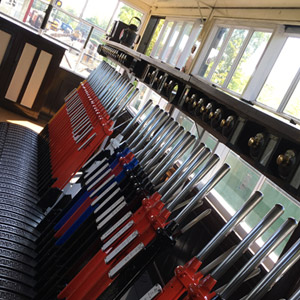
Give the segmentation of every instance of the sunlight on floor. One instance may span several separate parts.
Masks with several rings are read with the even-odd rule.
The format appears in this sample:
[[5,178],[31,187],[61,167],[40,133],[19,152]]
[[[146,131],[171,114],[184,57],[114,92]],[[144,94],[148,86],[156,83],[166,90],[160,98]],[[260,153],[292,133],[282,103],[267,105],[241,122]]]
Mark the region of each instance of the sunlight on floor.
[[17,120],[8,120],[6,121],[11,123],[16,124],[29,128],[38,133],[43,129],[43,127],[35,124],[29,121]]

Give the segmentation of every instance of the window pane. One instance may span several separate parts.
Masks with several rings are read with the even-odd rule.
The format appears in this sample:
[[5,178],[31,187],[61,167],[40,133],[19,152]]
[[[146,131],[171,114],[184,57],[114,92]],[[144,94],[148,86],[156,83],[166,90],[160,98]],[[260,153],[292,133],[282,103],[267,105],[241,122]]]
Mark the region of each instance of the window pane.
[[18,21],[23,21],[25,15],[27,10],[28,5],[27,1],[9,0],[5,1],[2,1],[0,5],[0,10],[1,12],[10,16],[13,18],[20,20]]
[[86,8],[84,12],[83,17],[86,21],[90,22],[95,25],[105,30],[106,30],[110,20],[113,15],[115,9],[118,2],[117,0],[103,1],[105,0],[89,0]]
[[225,28],[221,27],[222,28],[219,28],[210,48],[206,57],[198,73],[200,76],[207,77],[213,65],[223,43],[226,38],[227,34],[228,34],[229,28]]
[[90,39],[85,49],[80,61],[77,65],[76,67],[76,71],[78,72],[85,77],[86,77],[90,74],[93,69],[97,68],[100,62],[100,56],[97,52],[97,48],[100,40],[104,35],[104,32],[100,31],[94,29]]
[[278,108],[297,71],[298,71],[300,64],[300,38],[289,37],[286,42],[278,58],[261,91],[257,99],[257,101],[266,105],[274,109]]
[[[284,205],[285,211],[282,215],[262,236],[262,242],[265,242],[279,227],[286,219],[290,217],[294,217],[297,221],[300,220],[300,207],[294,202],[287,197],[278,189],[267,180],[262,186],[261,191],[264,195],[263,199],[245,219],[245,221],[250,228],[253,228],[268,212],[274,205],[278,203]],[[273,253],[278,257],[282,251],[288,239],[286,239]],[[270,257],[274,260],[274,257]]]
[[232,34],[229,40],[225,50],[219,63],[212,77],[211,81],[219,85],[223,85],[224,82],[228,74],[235,59],[238,54],[249,31],[244,29],[235,29]]
[[137,97],[132,101],[130,102],[130,106],[136,110],[136,111],[140,110],[146,101],[147,100],[146,96],[147,92],[147,86],[141,83],[139,83],[137,87],[139,89],[139,93]]
[[190,131],[194,123],[194,121],[186,116],[186,115],[180,112],[177,117],[176,120],[186,131]]
[[173,34],[171,38],[171,40],[165,53],[164,61],[167,61],[170,55],[172,55],[175,45],[176,47],[175,43],[178,37],[182,27],[183,23],[181,22],[176,24]]
[[155,58],[159,58],[162,52],[164,46],[166,42],[172,27],[174,22],[168,22],[167,26],[164,31],[163,34],[163,35],[158,46],[156,50],[156,52],[154,56]]
[[252,36],[250,42],[249,42],[233,76],[228,86],[229,89],[237,93],[241,94],[243,91],[251,76],[254,71],[259,60],[264,50],[271,35],[271,33],[265,32],[255,31]]
[[201,140],[201,142],[205,144],[207,148],[208,147],[211,151],[213,151],[218,142],[218,140],[213,136],[209,133],[207,132],[205,132]]
[[[136,17],[140,19],[140,21],[143,17],[143,13],[140,12],[129,6],[124,4],[125,3],[120,3],[118,9],[118,19],[123,22],[127,24],[130,24],[131,19],[134,17]],[[133,19],[132,22],[134,24],[138,26],[136,27],[140,27],[140,22],[139,24],[138,20]]]
[[35,0],[33,3],[33,4],[27,17],[25,15],[23,21],[37,29],[39,29],[41,25],[44,18],[45,12],[48,6],[48,3],[45,3],[39,0]]
[[296,118],[300,119],[300,84],[298,81],[298,84],[291,97],[287,105],[284,110],[284,113],[288,114]]
[[[70,16],[63,12],[56,9],[53,9],[46,27],[45,33],[50,36],[76,49],[80,50],[83,48],[85,41],[88,36],[91,26],[87,25],[88,24],[81,23],[76,19]],[[70,50],[71,52],[74,50]]]
[[260,177],[259,173],[242,161],[238,156],[231,152],[229,152],[227,157],[225,161],[231,166],[231,169],[228,176],[224,177],[218,184],[215,189],[223,198],[226,203],[224,206],[229,206],[229,210],[232,215],[238,210],[240,209],[245,202],[250,196],[254,189]]
[[165,21],[166,20],[162,19],[159,22],[159,23],[156,28],[148,47],[145,53],[145,55],[150,56],[150,55],[155,44],[157,40],[161,30]]
[[181,39],[178,43],[176,48],[174,52],[174,54],[171,60],[170,59],[170,64],[173,65],[177,65],[178,60],[181,55],[184,48],[185,47],[192,29],[193,25],[193,24],[188,23],[190,24],[186,24],[185,26],[183,35]]
[[60,8],[68,12],[73,14],[75,16],[79,17],[82,12],[83,9],[86,1],[81,1],[65,0],[61,0],[62,4]]

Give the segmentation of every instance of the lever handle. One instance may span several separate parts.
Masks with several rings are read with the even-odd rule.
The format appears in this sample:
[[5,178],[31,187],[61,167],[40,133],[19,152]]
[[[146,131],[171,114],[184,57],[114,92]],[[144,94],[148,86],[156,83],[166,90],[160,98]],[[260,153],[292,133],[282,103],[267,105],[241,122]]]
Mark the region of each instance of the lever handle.
[[[229,165],[225,163],[208,181],[201,189],[197,194],[185,208],[171,221],[167,227],[170,231],[174,231],[177,227],[180,222],[184,219],[197,204],[199,200],[203,198],[230,170],[230,166]],[[170,204],[174,205],[175,199],[174,201],[170,203]]]
[[[245,299],[246,300],[260,300],[265,294],[281,277],[285,275],[285,274],[300,258],[300,237],[291,247],[280,259],[268,274],[259,282]],[[298,299],[300,298],[295,298]]]
[[219,295],[224,299],[228,299],[232,294],[242,283],[247,276],[256,268],[257,268],[261,261],[273,251],[297,226],[297,222],[293,218],[289,218],[271,237],[263,246],[248,262],[234,277],[227,285],[224,290]]

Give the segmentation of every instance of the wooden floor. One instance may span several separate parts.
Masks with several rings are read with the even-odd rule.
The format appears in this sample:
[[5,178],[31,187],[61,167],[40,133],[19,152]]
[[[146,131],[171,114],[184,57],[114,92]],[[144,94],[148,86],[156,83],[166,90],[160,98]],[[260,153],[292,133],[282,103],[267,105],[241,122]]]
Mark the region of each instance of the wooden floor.
[[41,131],[46,124],[47,123],[37,122],[39,121],[34,121],[31,119],[25,117],[25,116],[17,114],[0,107],[0,122],[8,122],[21,125],[32,129],[33,130],[38,133]]

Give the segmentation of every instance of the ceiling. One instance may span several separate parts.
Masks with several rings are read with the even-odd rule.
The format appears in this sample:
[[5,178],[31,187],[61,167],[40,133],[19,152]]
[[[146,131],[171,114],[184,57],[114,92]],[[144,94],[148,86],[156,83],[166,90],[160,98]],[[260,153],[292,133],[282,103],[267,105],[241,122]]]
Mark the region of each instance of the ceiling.
[[286,1],[278,0],[263,0],[265,1],[257,0],[246,1],[244,0],[183,0],[138,0],[141,2],[151,7],[164,8],[174,8],[178,7],[191,8],[198,8],[199,6],[202,8],[249,8],[300,8],[300,0],[284,0]]

